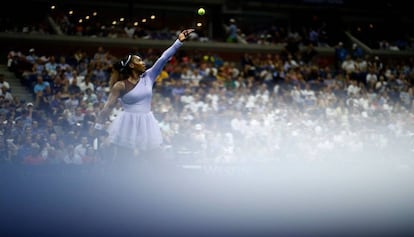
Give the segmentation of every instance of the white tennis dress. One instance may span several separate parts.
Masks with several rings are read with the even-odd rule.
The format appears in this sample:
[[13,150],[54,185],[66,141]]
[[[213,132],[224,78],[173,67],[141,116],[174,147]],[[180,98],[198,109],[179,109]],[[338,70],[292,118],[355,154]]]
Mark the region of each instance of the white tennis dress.
[[141,150],[146,150],[160,147],[163,141],[159,125],[151,110],[151,102],[153,93],[152,89],[156,79],[167,62],[183,44],[177,39],[169,48],[164,51],[159,59],[148,69],[142,74],[139,81],[132,90],[123,95],[120,99],[123,109],[123,111],[119,112],[108,128],[109,140],[114,144],[130,148],[137,148]]

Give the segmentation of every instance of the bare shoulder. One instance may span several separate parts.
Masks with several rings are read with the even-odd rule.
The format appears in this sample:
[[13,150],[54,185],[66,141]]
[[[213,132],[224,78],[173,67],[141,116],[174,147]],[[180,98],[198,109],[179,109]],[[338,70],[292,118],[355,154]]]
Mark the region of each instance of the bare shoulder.
[[118,81],[114,84],[112,89],[114,90],[121,91],[125,89],[125,85],[124,81]]

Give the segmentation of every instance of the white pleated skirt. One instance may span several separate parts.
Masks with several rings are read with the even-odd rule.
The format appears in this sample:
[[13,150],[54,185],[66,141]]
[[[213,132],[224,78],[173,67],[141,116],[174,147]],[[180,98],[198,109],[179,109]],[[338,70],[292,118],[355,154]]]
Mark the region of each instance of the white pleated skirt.
[[109,135],[108,138],[111,143],[128,148],[135,149],[144,150],[148,150],[160,147],[163,141],[160,129],[158,122],[154,116],[152,112],[148,112],[144,113],[140,112],[135,112],[121,111],[112,122],[108,127],[108,131]]

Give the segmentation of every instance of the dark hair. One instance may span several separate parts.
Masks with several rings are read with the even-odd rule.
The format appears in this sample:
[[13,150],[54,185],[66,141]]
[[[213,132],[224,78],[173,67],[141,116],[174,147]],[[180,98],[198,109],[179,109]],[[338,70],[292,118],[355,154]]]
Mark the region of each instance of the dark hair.
[[110,88],[111,87],[118,81],[123,80],[129,76],[132,72],[131,68],[127,65],[130,63],[132,56],[132,54],[128,54],[128,56],[117,62],[112,65],[112,71],[109,83]]
[[132,54],[128,54],[128,56],[117,62],[113,64],[113,68],[118,71],[122,74],[130,74],[131,72],[131,68],[128,66],[131,61],[133,55]]

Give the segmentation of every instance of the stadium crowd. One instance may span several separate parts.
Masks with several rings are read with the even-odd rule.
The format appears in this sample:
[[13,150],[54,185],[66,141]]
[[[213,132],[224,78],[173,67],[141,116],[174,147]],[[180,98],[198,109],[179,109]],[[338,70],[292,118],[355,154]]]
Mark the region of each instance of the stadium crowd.
[[[154,88],[153,111],[161,126],[165,142],[163,148],[168,160],[201,163],[220,163],[271,162],[297,160],[302,161],[337,162],[355,162],[363,160],[390,161],[412,165],[412,158],[414,154],[414,70],[412,61],[398,60],[381,61],[379,57],[364,54],[354,55],[352,49],[343,49],[333,63],[325,60],[314,51],[293,52],[287,47],[283,52],[272,54],[246,54],[237,62],[224,61],[219,56],[201,55],[184,52],[171,59],[160,75]],[[1,77],[0,149],[2,163],[34,165],[55,164],[80,165],[105,163],[115,158],[109,156],[108,145],[105,141],[106,134],[94,129],[96,114],[106,101],[109,90],[108,82],[112,64],[116,58],[101,45],[92,56],[79,50],[70,55],[41,55],[32,48],[25,54],[17,50],[8,54],[8,67],[22,83],[33,91],[33,101],[23,101],[12,98],[13,90],[7,84],[7,78]],[[149,49],[143,55],[147,65],[151,65],[157,52]],[[120,107],[113,111],[111,118],[117,117]]]

